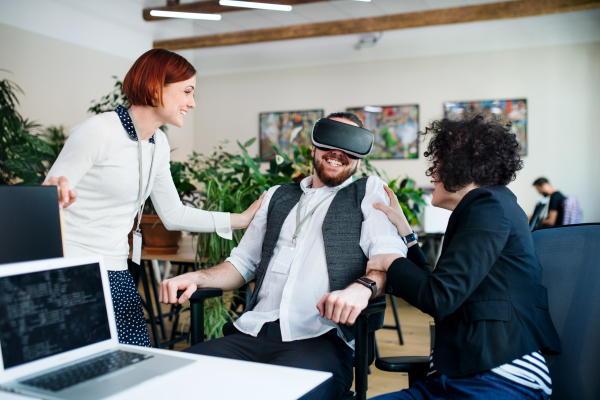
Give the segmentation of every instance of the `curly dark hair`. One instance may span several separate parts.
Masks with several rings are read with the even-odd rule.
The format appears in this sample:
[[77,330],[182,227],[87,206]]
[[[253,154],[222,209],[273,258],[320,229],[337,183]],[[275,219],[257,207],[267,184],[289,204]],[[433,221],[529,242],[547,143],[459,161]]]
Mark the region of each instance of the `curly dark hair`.
[[502,122],[496,118],[487,118],[482,115],[479,114],[456,120],[445,118],[434,121],[420,135],[424,137],[431,135],[431,139],[424,154],[429,159],[430,165],[426,172],[427,177],[436,172],[446,191],[455,192],[472,183],[480,187],[487,187],[497,185],[506,185],[515,179],[517,172],[523,168],[523,163],[519,154],[520,147],[516,139],[516,135],[510,132],[511,125]]

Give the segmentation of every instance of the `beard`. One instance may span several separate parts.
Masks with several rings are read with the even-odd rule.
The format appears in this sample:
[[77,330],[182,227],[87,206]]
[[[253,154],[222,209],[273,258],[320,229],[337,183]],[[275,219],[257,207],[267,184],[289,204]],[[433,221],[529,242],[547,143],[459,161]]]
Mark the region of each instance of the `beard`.
[[[315,166],[315,173],[324,185],[331,187],[335,187],[340,185],[353,175],[356,171],[358,167],[357,163],[353,170],[348,165],[335,176],[328,175],[324,164],[327,162],[321,158],[319,159],[315,158],[314,162]],[[335,159],[343,163],[345,162],[335,157],[329,157]]]

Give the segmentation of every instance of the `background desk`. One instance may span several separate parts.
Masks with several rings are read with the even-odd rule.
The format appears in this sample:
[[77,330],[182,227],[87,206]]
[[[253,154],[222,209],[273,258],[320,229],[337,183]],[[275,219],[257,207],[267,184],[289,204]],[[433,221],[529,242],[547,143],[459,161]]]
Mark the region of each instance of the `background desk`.
[[[314,371],[234,360],[181,353],[177,353],[183,357],[193,359],[198,362],[183,368],[142,383],[105,400],[201,399],[290,400],[297,399],[331,377],[331,373]],[[32,399],[29,397],[12,395],[8,393],[0,392],[0,400],[17,399],[21,400]],[[167,350],[150,349],[154,352],[167,352],[172,353]]]
[[[179,243],[179,251],[175,254],[150,254],[143,248],[141,254],[141,263],[140,267],[129,261],[129,269],[137,286],[141,280],[142,286],[142,304],[148,315],[147,321],[150,325],[150,330],[154,347],[163,348],[167,347],[172,348],[175,343],[185,339],[188,334],[178,335],[176,330],[179,317],[180,306],[171,306],[171,312],[163,313],[161,305],[158,299],[158,284],[172,274],[177,275],[194,270],[194,265],[196,253],[196,245],[198,236],[193,237],[188,235],[182,237]],[[165,322],[166,316],[173,321],[171,332],[167,333]],[[161,272],[159,261],[164,261],[164,268]],[[179,267],[173,272],[173,264]],[[131,259],[131,252],[129,258]]]

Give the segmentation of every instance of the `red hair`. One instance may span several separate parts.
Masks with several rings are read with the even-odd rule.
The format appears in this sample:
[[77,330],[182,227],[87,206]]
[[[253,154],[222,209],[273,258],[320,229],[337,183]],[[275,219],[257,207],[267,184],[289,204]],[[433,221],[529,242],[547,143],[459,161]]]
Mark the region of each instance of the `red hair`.
[[175,53],[165,49],[153,49],[148,51],[138,58],[128,72],[124,79],[122,89],[126,96],[130,105],[135,105],[156,107],[159,99],[163,107],[163,87],[170,84],[187,80],[196,75],[196,70],[185,58]]

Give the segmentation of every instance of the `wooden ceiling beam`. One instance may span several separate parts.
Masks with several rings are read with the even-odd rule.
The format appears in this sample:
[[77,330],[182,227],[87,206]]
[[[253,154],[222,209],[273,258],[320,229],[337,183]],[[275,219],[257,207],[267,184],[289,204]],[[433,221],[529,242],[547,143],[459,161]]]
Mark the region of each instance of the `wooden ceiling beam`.
[[[222,6],[219,4],[219,0],[209,0],[207,1],[179,4],[171,6],[155,7],[143,9],[143,19],[146,21],[156,21],[165,20],[170,18],[156,17],[150,16],[150,11],[154,10],[184,12],[196,13],[217,14],[239,11],[247,11],[251,9],[227,6]],[[331,0],[245,0],[243,1],[268,3],[282,5],[296,5],[329,1]]]
[[579,11],[600,8],[600,1],[584,0],[520,0],[426,11],[366,18],[337,21],[244,31],[177,39],[154,41],[154,48],[162,48],[173,50],[213,47],[295,39],[338,35],[355,34],[429,26],[507,19]]

